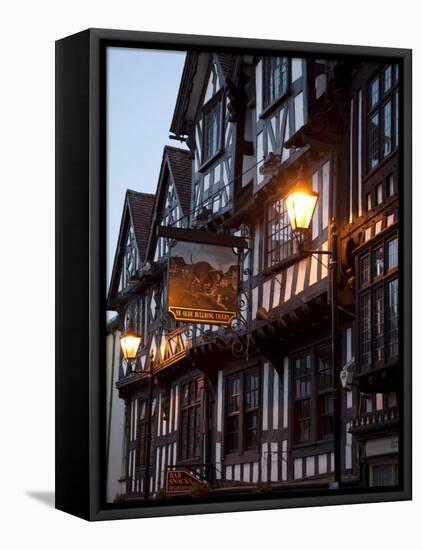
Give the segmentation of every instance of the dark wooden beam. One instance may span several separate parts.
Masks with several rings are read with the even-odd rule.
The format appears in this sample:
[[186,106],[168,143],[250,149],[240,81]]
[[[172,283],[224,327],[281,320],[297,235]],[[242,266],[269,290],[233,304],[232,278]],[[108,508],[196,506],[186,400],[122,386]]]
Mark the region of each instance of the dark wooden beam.
[[247,242],[244,238],[207,231],[200,230],[179,228],[163,226],[157,228],[157,236],[170,238],[179,241],[184,241],[233,247],[238,248],[248,248]]

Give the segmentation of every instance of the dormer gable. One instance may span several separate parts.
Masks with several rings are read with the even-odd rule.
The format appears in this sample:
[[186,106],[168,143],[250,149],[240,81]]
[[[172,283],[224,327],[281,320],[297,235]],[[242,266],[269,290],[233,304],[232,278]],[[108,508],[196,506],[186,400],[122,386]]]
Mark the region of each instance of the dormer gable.
[[177,99],[170,130],[177,138],[187,137],[189,143],[194,137],[194,128],[198,110],[220,91],[236,80],[242,56],[230,54],[216,54],[204,52],[189,52],[186,57]]

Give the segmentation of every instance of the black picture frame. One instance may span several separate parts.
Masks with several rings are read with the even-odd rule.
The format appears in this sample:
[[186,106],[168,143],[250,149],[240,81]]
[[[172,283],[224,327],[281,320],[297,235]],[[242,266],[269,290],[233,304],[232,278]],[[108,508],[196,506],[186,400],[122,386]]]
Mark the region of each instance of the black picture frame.
[[[412,118],[412,50],[404,49],[174,34],[100,29],[89,29],[56,42],[56,508],[88,520],[101,520],[225,512],[405,500],[412,499],[411,342],[412,281],[411,276],[411,173],[412,151],[411,122]],[[242,52],[268,54],[281,51],[295,55],[345,57],[386,58],[395,60],[402,69],[401,94],[401,162],[402,191],[400,204],[401,250],[400,277],[403,282],[401,316],[401,340],[404,400],[401,421],[402,444],[400,449],[402,486],[398,489],[350,491],[345,489],[335,494],[328,490],[312,496],[306,491],[296,493],[294,497],[227,499],[222,502],[189,501],[173,504],[152,502],[146,507],[137,503],[106,505],[103,497],[104,463],[101,450],[104,446],[105,430],[103,398],[105,383],[102,365],[105,359],[105,298],[106,294],[105,265],[105,205],[105,50],[107,46],[161,49]]]

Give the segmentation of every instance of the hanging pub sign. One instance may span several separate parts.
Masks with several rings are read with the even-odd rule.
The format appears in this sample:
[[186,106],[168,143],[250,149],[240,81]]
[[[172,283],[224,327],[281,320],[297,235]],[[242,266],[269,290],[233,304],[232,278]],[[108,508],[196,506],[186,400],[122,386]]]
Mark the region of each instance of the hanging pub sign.
[[238,284],[239,273],[238,258],[231,248],[209,244],[204,244],[179,241],[171,248],[169,261],[168,292],[168,309],[176,321],[224,325],[229,325],[237,314]]
[[[243,248],[244,239],[202,231],[194,230],[176,230],[172,227],[167,230],[176,236],[170,248],[168,276],[168,310],[176,321],[217,325],[229,325],[237,317],[239,281],[239,258],[235,248],[240,244]],[[191,240],[182,240],[182,236]]]

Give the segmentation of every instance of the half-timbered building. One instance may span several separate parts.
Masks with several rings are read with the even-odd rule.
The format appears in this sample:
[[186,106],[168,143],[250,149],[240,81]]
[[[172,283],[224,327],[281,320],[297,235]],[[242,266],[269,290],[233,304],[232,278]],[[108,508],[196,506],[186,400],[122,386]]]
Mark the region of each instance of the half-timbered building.
[[[136,361],[128,366],[123,359],[117,388],[126,405],[126,498],[143,498],[147,482],[150,495],[163,496],[167,468],[184,466],[206,483],[208,493],[267,490],[286,491],[295,487],[328,487],[334,476],[334,378],[332,362],[328,255],[306,254],[291,230],[284,197],[298,176],[309,181],[319,199],[310,230],[303,238],[310,249],[329,251],[333,217],[339,234],[339,272],[338,281],[340,362],[354,377],[341,396],[341,478],[344,485],[390,485],[397,482],[399,357],[398,334],[398,68],[358,62],[192,52],[187,54],[170,131],[181,147],[165,147],[155,196],[128,190],[108,299],[108,308],[119,313],[122,330],[134,324],[144,340]],[[176,322],[166,311],[169,240],[158,231],[162,226],[202,230],[214,235],[239,235],[247,241],[247,248],[239,251],[240,277],[238,318],[231,328]],[[150,368],[153,372],[151,419],[151,444],[147,446],[147,390]]]

